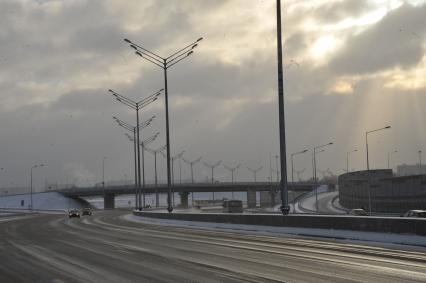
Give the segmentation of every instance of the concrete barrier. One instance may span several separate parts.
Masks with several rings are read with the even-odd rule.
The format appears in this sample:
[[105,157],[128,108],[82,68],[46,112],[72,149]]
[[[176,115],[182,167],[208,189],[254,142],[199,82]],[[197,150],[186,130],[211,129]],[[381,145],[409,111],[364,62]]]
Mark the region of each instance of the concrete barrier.
[[397,217],[359,217],[349,216],[297,215],[290,215],[286,216],[278,215],[256,214],[229,214],[223,213],[219,214],[207,213],[200,213],[196,214],[190,213],[166,213],[142,211],[133,211],[134,215],[152,218],[207,222],[253,225],[258,225],[282,227],[307,228],[343,230],[356,231],[386,233],[403,234],[417,235],[426,236],[426,219],[405,218]]

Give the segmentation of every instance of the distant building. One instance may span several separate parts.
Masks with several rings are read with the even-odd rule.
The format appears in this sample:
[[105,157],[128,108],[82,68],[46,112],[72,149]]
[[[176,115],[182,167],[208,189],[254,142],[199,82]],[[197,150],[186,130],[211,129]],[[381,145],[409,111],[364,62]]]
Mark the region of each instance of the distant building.
[[399,176],[417,175],[420,174],[426,174],[426,165],[423,165],[422,163],[421,169],[419,165],[420,164],[410,165],[407,164],[397,165],[397,173],[395,173]]

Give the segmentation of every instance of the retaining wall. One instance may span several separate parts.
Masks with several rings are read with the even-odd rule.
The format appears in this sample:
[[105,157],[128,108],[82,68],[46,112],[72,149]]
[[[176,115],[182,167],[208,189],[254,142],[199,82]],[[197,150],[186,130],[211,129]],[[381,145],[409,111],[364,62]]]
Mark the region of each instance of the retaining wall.
[[165,213],[142,211],[134,211],[135,215],[145,217],[165,219],[222,223],[253,225],[276,226],[281,227],[310,228],[342,230],[371,232],[405,234],[418,235],[426,236],[426,219],[379,217],[357,217],[347,216],[293,215],[284,216],[280,215],[252,214],[229,214],[223,213],[219,214],[205,213],[196,214],[188,213]]

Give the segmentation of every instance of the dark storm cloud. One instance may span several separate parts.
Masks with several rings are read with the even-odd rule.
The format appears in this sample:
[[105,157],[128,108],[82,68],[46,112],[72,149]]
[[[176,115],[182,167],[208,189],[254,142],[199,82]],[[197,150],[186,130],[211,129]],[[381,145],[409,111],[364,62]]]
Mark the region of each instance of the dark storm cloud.
[[335,73],[344,74],[356,74],[371,73],[388,69],[395,67],[409,68],[419,63],[424,53],[422,46],[424,37],[426,33],[426,5],[415,7],[408,5],[404,5],[399,8],[391,12],[380,21],[364,32],[348,39],[346,45],[335,57],[330,63]]

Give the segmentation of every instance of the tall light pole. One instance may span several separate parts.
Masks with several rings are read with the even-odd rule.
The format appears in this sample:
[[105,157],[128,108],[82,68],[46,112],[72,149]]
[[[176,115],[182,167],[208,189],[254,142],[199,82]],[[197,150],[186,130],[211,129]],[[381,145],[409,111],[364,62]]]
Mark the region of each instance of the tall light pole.
[[[224,164],[223,166],[228,170],[231,172],[231,182],[233,185],[234,181],[234,171],[236,171],[239,167],[240,169],[241,164],[239,164],[233,167],[228,166]],[[232,199],[234,199],[234,191],[230,192],[232,193]]]
[[349,157],[350,153],[357,152],[358,150],[359,149],[355,149],[351,151],[349,151],[347,152],[346,157],[347,157],[346,160],[346,166],[347,164],[346,169],[347,174],[349,171]]
[[306,149],[295,153],[293,153],[291,155],[291,167],[292,169],[291,168],[292,183],[294,183],[294,156],[297,155],[305,153],[309,150]]
[[161,152],[166,149],[166,145],[163,146],[155,150],[147,148],[145,149],[149,152],[154,155],[154,164],[155,178],[156,196],[156,206],[158,209],[159,205],[159,195],[157,185],[158,187],[158,183],[157,166],[157,153]]
[[105,195],[105,161],[107,158],[108,157],[103,157],[102,160],[102,186],[103,192]]
[[[203,162],[203,164],[207,167],[211,169],[211,182],[213,185],[214,181],[214,168],[220,165],[222,161],[221,159],[219,162],[218,160],[218,162],[214,164],[210,164],[206,162]],[[212,192],[213,200],[213,202],[215,198],[214,194],[214,191]]]
[[[127,130],[133,133],[133,137],[132,137],[126,133],[126,135],[129,139],[129,140],[133,142],[134,148],[135,170],[135,209],[139,209],[140,210],[142,209],[141,202],[141,197],[140,180],[139,175],[140,177],[140,161],[138,165],[136,161],[138,155],[138,161],[139,159],[139,147],[137,144],[137,131],[136,127],[128,123],[121,120],[114,116],[113,118],[117,123],[118,125]],[[151,123],[155,117],[155,115],[148,119],[146,120],[141,123],[139,123],[138,129],[143,129],[151,124]]]
[[193,166],[194,165],[201,161],[202,157],[200,155],[200,157],[196,159],[191,161],[186,159],[182,157],[183,161],[189,165],[190,165],[191,176],[191,180],[192,184],[194,183]]
[[391,152],[388,152],[387,157],[387,168],[390,169],[390,161],[391,155],[398,152],[399,151],[395,150]]
[[[136,111],[136,143],[140,145],[140,135],[139,130],[140,132],[139,121],[139,111],[146,106],[158,99],[158,97],[164,89],[160,89],[160,90],[144,98],[137,102],[122,95],[110,89],[108,91],[114,96],[116,100],[122,103]],[[141,187],[141,178],[140,155],[140,150],[138,145],[137,149],[138,179],[138,187],[139,201],[138,199],[139,206],[139,210],[141,210],[141,201],[140,197]]]
[[[146,182],[145,177],[144,154],[146,145],[152,142],[158,137],[159,133],[160,132],[158,132],[153,135],[147,138],[141,142],[140,142],[139,146],[140,145],[142,149],[142,175],[143,193],[142,191],[143,196],[142,205],[144,209],[145,207],[145,202],[146,192],[145,188]],[[128,135],[129,139],[131,139],[130,135]]]
[[194,50],[198,45],[198,43],[204,38],[200,37],[195,41],[167,57],[162,57],[152,52],[140,45],[135,43],[128,39],[124,39],[125,42],[129,43],[131,48],[135,49],[135,54],[146,60],[163,69],[164,73],[165,104],[166,120],[166,136],[167,158],[167,170],[168,192],[168,211],[171,212],[173,211],[171,200],[171,177],[170,160],[171,162],[170,153],[170,146],[169,123],[168,98],[167,69],[171,67],[193,54]]
[[[333,142],[331,142],[329,143],[317,146],[313,148],[313,156],[314,174],[314,182],[317,183],[317,174],[316,157],[316,150],[330,145],[333,145]],[[315,193],[315,197],[316,201],[315,203],[316,209],[317,214],[318,212],[318,185],[316,185]]]
[[257,171],[258,173],[261,169],[262,171],[263,166],[258,167],[257,169],[253,169],[249,167],[246,168],[253,173],[254,177],[254,182],[256,183],[257,180],[256,179]]
[[33,169],[38,167],[42,167],[45,165],[43,164],[35,164],[37,165],[33,165],[30,170],[30,204],[31,212],[33,209]]
[[418,151],[419,157],[419,174],[422,174],[422,151],[420,150]]
[[371,186],[370,188],[371,178],[369,162],[369,157],[368,138],[368,134],[379,131],[392,128],[390,127],[392,126],[386,126],[386,127],[373,130],[369,131],[367,131],[365,135],[366,143],[366,161],[367,165],[368,183],[368,193],[369,211],[369,215],[371,215],[371,209],[372,211],[371,202]]
[[278,184],[279,180],[279,171],[280,173],[278,162],[279,164],[279,156],[277,155],[275,155],[276,165],[277,181]]
[[282,51],[282,45],[281,22],[281,0],[276,0],[277,20],[277,49],[278,71],[278,87],[279,121],[279,133],[280,141],[281,173],[281,183],[280,181],[281,199],[282,203],[281,208],[283,215],[287,215],[289,212],[288,199],[287,176],[286,144],[285,125],[284,102],[283,72]]

